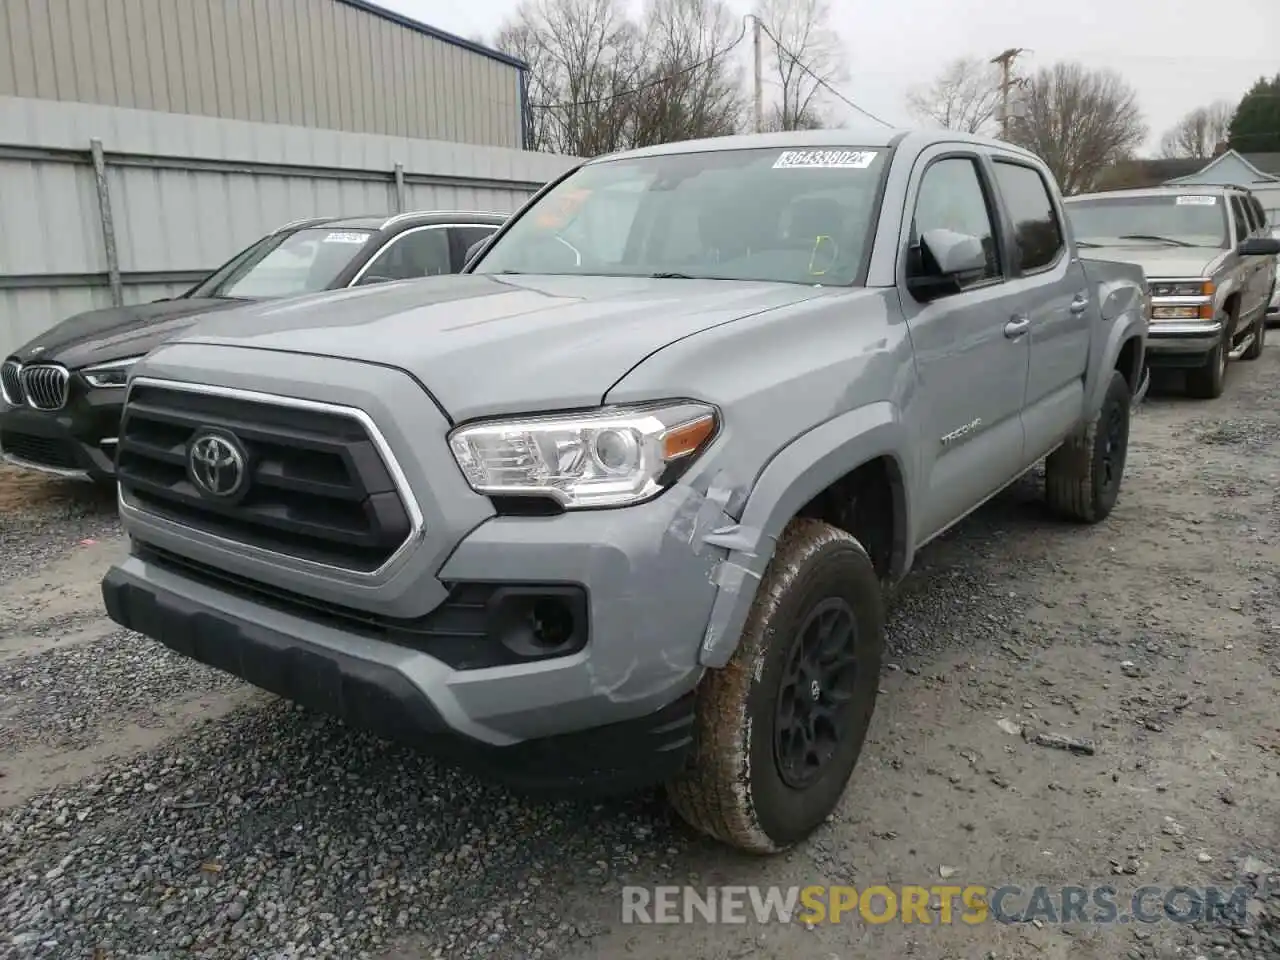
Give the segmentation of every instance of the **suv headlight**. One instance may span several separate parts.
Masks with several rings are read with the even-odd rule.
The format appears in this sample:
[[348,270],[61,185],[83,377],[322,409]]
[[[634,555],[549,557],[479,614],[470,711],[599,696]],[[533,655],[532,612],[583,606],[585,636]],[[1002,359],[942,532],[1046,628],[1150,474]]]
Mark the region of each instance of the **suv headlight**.
[[1154,297],[1207,297],[1213,295],[1216,288],[1213,281],[1198,279],[1192,280],[1154,280],[1150,282],[1151,292]]
[[476,492],[491,496],[548,497],[566,508],[613,507],[635,504],[655,497],[674,482],[712,441],[720,428],[717,408],[693,401],[674,401],[660,404],[607,408],[585,413],[487,421],[462,426],[449,433],[450,448],[467,481]]
[[108,362],[84,368],[79,371],[81,375],[92,388],[122,388],[126,386],[131,366],[143,357],[138,356]]

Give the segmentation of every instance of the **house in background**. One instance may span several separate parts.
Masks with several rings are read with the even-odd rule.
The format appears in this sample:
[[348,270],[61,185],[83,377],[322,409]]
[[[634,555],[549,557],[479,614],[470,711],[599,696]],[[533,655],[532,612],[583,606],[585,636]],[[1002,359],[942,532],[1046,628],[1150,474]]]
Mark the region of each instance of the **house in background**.
[[1210,185],[1239,185],[1251,189],[1267,211],[1269,223],[1274,226],[1280,224],[1280,153],[1256,153],[1244,154],[1228,149],[1217,156],[1196,172],[1170,178],[1166,183],[1177,186]]
[[1106,190],[1149,187],[1165,184],[1175,186],[1239,185],[1252,189],[1267,212],[1269,224],[1280,225],[1280,153],[1242,153],[1226,148],[1208,161],[1200,159],[1144,159],[1128,161],[1116,165],[1103,172],[1095,189]]

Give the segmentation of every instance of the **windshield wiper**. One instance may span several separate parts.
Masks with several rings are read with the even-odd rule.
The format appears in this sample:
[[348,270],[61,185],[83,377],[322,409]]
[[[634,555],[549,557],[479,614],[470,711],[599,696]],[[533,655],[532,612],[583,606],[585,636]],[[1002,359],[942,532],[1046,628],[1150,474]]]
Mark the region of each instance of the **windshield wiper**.
[[1082,240],[1076,240],[1076,247],[1089,248],[1096,248],[1101,246],[1101,244]]
[[1162,242],[1181,247],[1193,247],[1197,245],[1179,239],[1156,235],[1136,234],[1138,235],[1121,235],[1118,239],[1127,240],[1151,241]]
[[653,279],[700,279],[687,274],[679,272],[659,272],[648,275]]

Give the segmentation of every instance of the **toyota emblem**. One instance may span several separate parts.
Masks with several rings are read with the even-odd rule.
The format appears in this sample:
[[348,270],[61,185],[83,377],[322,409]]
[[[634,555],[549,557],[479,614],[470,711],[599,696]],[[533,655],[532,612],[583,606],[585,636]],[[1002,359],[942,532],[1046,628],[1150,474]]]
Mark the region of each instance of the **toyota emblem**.
[[199,491],[208,496],[221,499],[233,497],[242,491],[248,478],[246,456],[234,438],[219,433],[204,433],[197,436],[190,445],[188,453],[188,466],[191,479]]

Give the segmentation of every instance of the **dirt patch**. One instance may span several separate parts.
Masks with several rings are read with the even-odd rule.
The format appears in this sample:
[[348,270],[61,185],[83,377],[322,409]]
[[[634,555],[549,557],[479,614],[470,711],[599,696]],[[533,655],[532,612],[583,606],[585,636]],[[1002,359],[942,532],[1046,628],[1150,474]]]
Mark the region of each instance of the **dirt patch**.
[[0,516],[17,514],[36,508],[78,502],[92,496],[89,486],[81,482],[59,479],[31,471],[0,464]]

